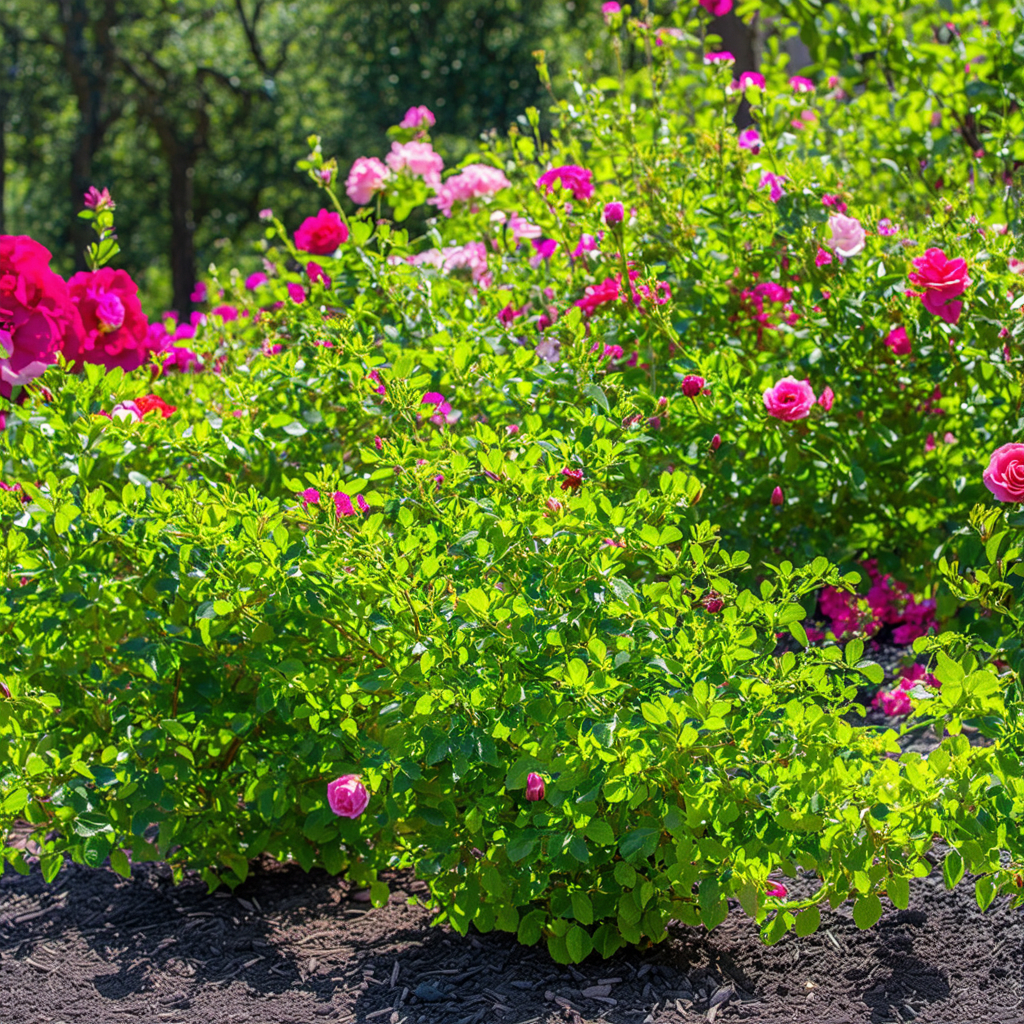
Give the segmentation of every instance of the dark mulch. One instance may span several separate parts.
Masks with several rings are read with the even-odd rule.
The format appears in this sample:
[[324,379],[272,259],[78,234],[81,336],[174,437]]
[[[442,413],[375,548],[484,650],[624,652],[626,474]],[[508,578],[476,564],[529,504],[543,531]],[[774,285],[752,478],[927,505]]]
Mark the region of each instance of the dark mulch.
[[405,875],[392,878],[393,899],[382,911],[356,901],[345,882],[290,866],[262,865],[236,893],[207,895],[202,883],[171,884],[166,867],[139,865],[130,880],[68,863],[50,886],[35,868],[26,878],[9,873],[0,880],[0,1022],[4,1024],[150,1024],[275,1024],[326,1021],[390,1024],[597,1024],[673,1024],[698,1021],[848,1024],[917,1021],[923,1024],[1023,1024],[1024,1014],[1024,916],[1000,900],[984,915],[977,910],[968,881],[947,894],[938,871],[913,886],[910,911],[889,910],[875,929],[861,934],[846,909],[823,915],[821,931],[805,939],[790,935],[771,949],[761,946],[754,925],[739,912],[712,933],[680,927],[657,948],[566,968],[551,963],[542,948],[521,948],[506,933],[462,938],[445,928],[429,928],[430,913],[406,901],[424,888]]

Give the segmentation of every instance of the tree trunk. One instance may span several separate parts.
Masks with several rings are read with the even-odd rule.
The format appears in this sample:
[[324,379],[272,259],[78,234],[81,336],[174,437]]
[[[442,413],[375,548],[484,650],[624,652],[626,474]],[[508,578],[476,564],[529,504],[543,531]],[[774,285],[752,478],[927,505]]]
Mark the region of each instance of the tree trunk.
[[[109,125],[107,106],[114,59],[114,47],[110,32],[117,19],[115,0],[105,0],[100,17],[92,23],[86,0],[56,0],[63,32],[63,58],[76,97],[79,115],[72,157],[69,181],[71,212],[69,223],[76,269],[83,270],[86,266],[84,251],[93,238],[89,224],[78,218],[85,192],[93,183],[93,159],[102,147],[104,133]],[[90,50],[86,32],[91,27],[95,47]]]
[[169,202],[171,217],[171,252],[170,256],[173,291],[173,306],[182,320],[187,319],[193,305],[191,297],[196,283],[196,271],[194,241],[195,225],[193,211],[195,154],[180,148],[167,154],[170,173]]

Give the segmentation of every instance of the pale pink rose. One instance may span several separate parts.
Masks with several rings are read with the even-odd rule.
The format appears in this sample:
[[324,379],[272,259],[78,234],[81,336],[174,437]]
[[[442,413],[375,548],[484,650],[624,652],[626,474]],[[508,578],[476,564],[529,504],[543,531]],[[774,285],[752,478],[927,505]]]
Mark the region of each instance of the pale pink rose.
[[370,800],[370,795],[358,775],[345,775],[328,784],[327,795],[330,808],[336,815],[353,819],[360,817],[366,809]]
[[826,412],[831,411],[834,401],[834,393],[832,387],[826,386],[817,401],[817,404],[823,408]]
[[778,381],[774,386],[764,391],[763,396],[764,403],[769,415],[787,421],[799,420],[808,416],[816,401],[816,397],[808,380],[799,381],[790,375]]
[[391,151],[385,158],[386,165],[396,173],[406,168],[415,176],[422,177],[429,187],[436,191],[441,187],[441,173],[444,167],[443,158],[434,151],[430,143],[414,141],[406,143],[393,142]]
[[997,449],[992,455],[988,466],[983,473],[983,481],[998,501],[1010,503],[1024,502],[1024,444],[1016,443],[1008,443]]
[[353,164],[346,182],[346,192],[350,199],[358,205],[367,205],[374,196],[383,190],[390,173],[382,161],[373,157],[359,157]]
[[827,243],[837,254],[843,257],[851,257],[862,252],[865,246],[865,231],[861,224],[856,218],[848,217],[842,214],[835,214],[829,218],[830,237]]
[[511,185],[504,173],[498,168],[483,164],[470,164],[439,186],[437,196],[428,201],[432,204],[436,205],[447,217],[451,217],[454,204],[461,202],[472,204],[474,200],[495,194]]
[[1024,261],[1013,257],[1010,257],[1008,261],[1008,267],[1011,273],[1020,275],[1024,275]]

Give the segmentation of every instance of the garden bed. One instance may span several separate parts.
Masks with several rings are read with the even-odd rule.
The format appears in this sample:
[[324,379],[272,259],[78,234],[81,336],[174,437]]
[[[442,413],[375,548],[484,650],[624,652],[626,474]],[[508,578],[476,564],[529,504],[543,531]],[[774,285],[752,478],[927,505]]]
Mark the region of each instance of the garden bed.
[[137,865],[130,880],[68,862],[51,885],[45,884],[36,865],[26,878],[9,872],[0,882],[0,962],[4,980],[0,1009],[4,1024],[101,1024],[130,1021],[233,1024],[319,1021],[445,1024],[573,1022],[631,1024],[710,1020],[760,1022],[955,1022],[1018,1023],[1024,1014],[1020,965],[1024,956],[1024,917],[999,899],[984,915],[977,910],[969,880],[947,893],[938,870],[913,885],[909,910],[888,909],[877,927],[863,933],[855,927],[848,907],[823,914],[821,929],[810,936],[787,935],[774,947],[763,946],[754,923],[736,912],[714,932],[673,926],[668,941],[656,947],[565,968],[552,962],[543,946],[524,948],[504,932],[460,937],[447,928],[429,928],[430,912],[406,901],[425,889],[407,876],[390,877],[392,896],[386,909],[370,909],[346,884],[323,873],[266,862],[233,894],[211,894],[194,878],[176,887],[160,865]]

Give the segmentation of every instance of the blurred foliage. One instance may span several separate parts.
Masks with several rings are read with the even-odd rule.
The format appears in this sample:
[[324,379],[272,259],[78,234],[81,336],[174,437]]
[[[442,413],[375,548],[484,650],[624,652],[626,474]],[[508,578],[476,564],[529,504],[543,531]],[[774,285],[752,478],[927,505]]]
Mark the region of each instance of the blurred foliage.
[[[81,259],[72,206],[86,186],[70,180],[78,148],[91,149],[89,183],[110,188],[122,209],[124,263],[151,299],[151,313],[172,300],[169,253],[180,247],[171,234],[174,197],[188,207],[199,269],[215,258],[232,258],[259,234],[257,211],[268,206],[290,221],[310,213],[308,195],[293,168],[305,151],[305,138],[315,127],[342,163],[378,149],[383,132],[411,105],[426,104],[437,114],[437,146],[450,161],[463,157],[482,128],[504,130],[527,105],[546,106],[531,52],[547,47],[556,77],[567,63],[583,63],[586,46],[596,43],[603,23],[597,0],[495,0],[418,0],[362,5],[326,0],[297,3],[280,0],[183,0],[172,5],[154,0],[49,0],[45,4],[8,0],[0,16],[0,117],[2,121],[5,215],[0,231],[31,234],[54,252],[56,267],[67,273]],[[177,167],[193,190],[189,198],[172,178]],[[586,54],[587,62],[601,64],[603,54]]]

